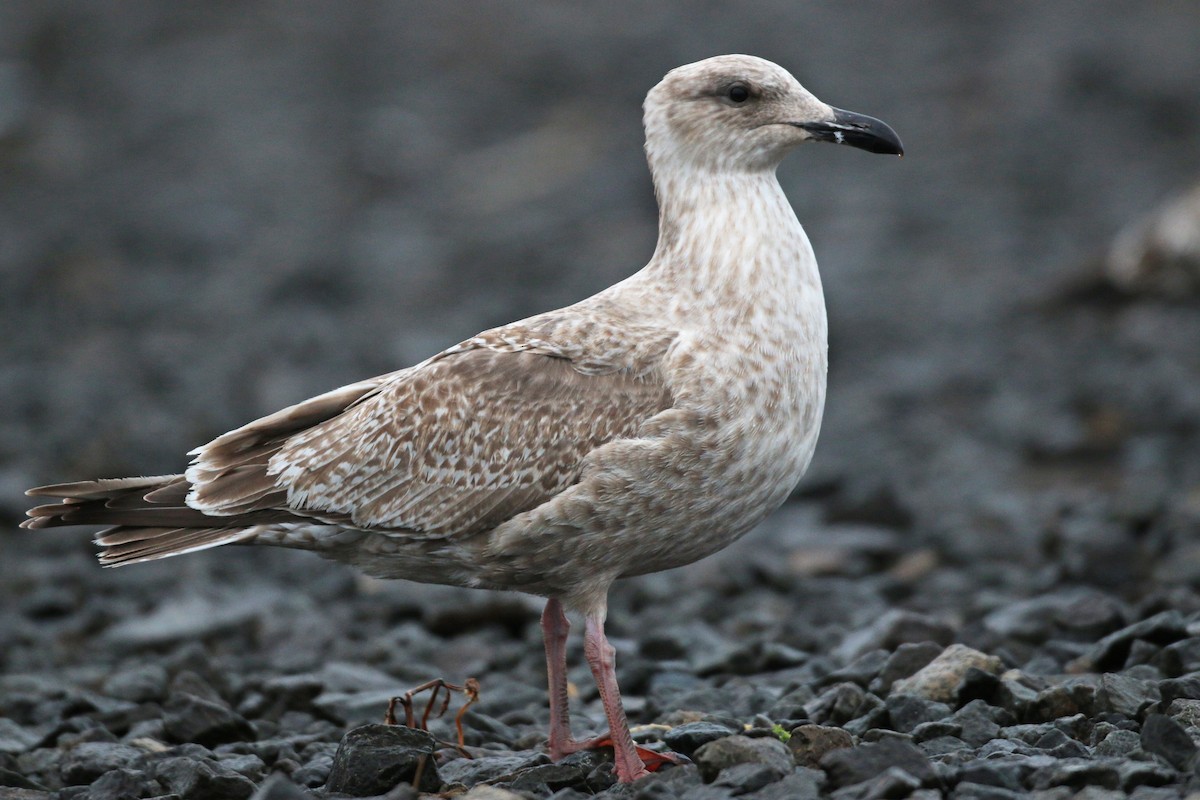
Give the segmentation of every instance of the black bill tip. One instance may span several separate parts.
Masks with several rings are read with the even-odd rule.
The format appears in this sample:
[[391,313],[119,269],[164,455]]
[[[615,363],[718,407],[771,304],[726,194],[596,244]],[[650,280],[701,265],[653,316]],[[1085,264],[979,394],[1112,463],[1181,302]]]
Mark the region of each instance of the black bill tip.
[[878,119],[869,116],[834,108],[834,119],[828,122],[794,123],[794,125],[807,131],[814,140],[844,144],[874,153],[903,156],[904,152],[903,146],[898,136],[890,126]]

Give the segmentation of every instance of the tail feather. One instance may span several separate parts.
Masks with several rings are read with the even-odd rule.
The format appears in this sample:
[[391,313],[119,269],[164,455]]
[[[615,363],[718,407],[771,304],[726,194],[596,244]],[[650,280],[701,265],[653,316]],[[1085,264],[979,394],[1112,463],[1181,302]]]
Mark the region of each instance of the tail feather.
[[30,496],[63,498],[61,502],[40,505],[30,509],[22,527],[34,530],[62,526],[95,524],[113,526],[96,536],[96,542],[105,548],[99,559],[107,567],[158,559],[251,539],[258,525],[309,520],[284,509],[267,508],[228,515],[209,515],[186,504],[190,483],[181,475],[84,481],[43,486],[27,491]]
[[[111,530],[115,538],[124,539],[123,543],[107,545],[98,558],[102,566],[114,567],[160,559],[194,552],[250,539],[256,535],[254,529],[235,529],[219,528],[197,529],[190,528],[164,529],[143,528],[131,529],[118,527]],[[109,531],[95,540],[103,545]],[[132,531],[139,535],[132,538],[127,537]]]

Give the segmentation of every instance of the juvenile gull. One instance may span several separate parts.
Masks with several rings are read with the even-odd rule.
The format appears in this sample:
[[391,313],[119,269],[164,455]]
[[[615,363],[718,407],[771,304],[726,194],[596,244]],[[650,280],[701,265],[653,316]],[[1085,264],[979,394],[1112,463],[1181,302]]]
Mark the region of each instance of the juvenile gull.
[[821,284],[812,249],[774,175],[783,156],[802,141],[829,141],[887,154],[902,154],[901,142],[887,124],[822,104],[781,67],[758,58],[731,54],[676,68],[648,93],[644,106],[647,156],[660,208],[659,242],[649,264],[631,277],[575,305],[483,332],[415,366],[334,390],[238,428],[191,452],[194,460],[182,475],[86,481],[39,487],[28,494],[65,498],[30,510],[26,528],[84,524],[113,525],[96,537],[106,567],[135,563],[236,543],[292,547],[353,564],[372,576],[530,593],[548,598],[542,618],[549,678],[550,752],[554,759],[609,738],[575,741],[569,729],[565,653],[569,608],[585,618],[585,652],[606,711],[619,780],[629,782],[647,773],[631,739],[615,676],[614,650],[603,634],[608,590],[614,580],[688,564],[730,545],[782,503],[807,468],[817,441],[826,389],[827,325]]

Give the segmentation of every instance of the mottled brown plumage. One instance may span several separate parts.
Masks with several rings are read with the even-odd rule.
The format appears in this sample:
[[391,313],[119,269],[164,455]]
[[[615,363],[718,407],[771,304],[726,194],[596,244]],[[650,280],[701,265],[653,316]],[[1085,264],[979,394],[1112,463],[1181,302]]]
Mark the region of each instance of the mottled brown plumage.
[[578,304],[480,334],[416,366],[335,390],[236,429],[197,449],[184,475],[58,484],[29,492],[65,500],[30,510],[29,528],[95,523],[115,526],[97,537],[106,566],[134,563],[232,543],[270,544],[312,550],[382,577],[536,593],[549,598],[543,618],[551,692],[551,755],[557,758],[586,744],[571,739],[566,710],[564,605],[586,614],[585,650],[605,706],[622,781],[645,773],[630,738],[616,683],[613,652],[603,633],[608,588],[615,579],[687,564],[730,544],[780,504],[803,474],[814,450],[825,397],[826,321],[820,280],[812,250],[773,173],[791,147],[814,138],[899,154],[899,140],[882,122],[825,106],[776,65],[746,56],[723,56],[674,70],[646,97],[646,149],[660,205],[660,239],[650,264],[630,278]]

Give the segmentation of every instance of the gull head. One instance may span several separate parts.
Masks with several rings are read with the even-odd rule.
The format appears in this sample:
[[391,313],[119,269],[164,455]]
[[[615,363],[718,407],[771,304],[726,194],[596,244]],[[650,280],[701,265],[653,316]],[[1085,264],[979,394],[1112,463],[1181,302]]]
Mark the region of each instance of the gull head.
[[723,171],[744,172],[773,170],[792,148],[804,141],[822,141],[848,145],[876,153],[903,155],[903,147],[895,131],[878,119],[828,106],[805,89],[790,73],[772,62],[746,55],[727,55],[710,58],[673,69],[648,93],[644,106],[647,155],[653,170],[673,168],[719,172]]

